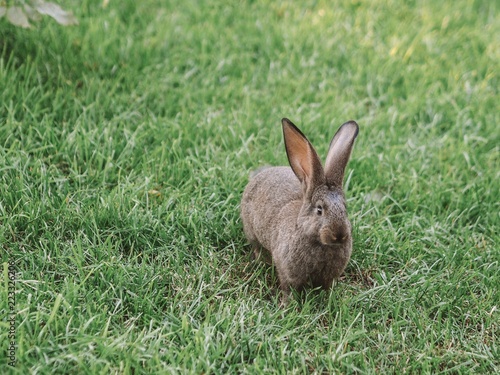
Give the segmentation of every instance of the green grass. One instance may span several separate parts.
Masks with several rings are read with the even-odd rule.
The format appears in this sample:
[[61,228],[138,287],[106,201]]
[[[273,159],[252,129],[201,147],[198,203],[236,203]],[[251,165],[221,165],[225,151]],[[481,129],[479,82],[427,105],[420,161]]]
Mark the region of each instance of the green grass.
[[[500,317],[500,135],[499,126],[500,18],[495,1],[339,1],[275,2],[121,1],[87,1],[64,1],[64,8],[73,10],[81,24],[65,28],[46,18],[31,30],[15,28],[0,18],[0,236],[2,269],[0,287],[0,373],[113,373],[118,374],[167,373],[221,374],[228,373],[494,373],[500,371],[499,327]],[[288,117],[301,127],[324,158],[330,138],[341,123],[354,118],[361,128],[346,175],[347,198],[354,231],[354,253],[344,276],[330,293],[312,292],[280,309],[277,279],[272,268],[251,260],[239,218],[239,202],[249,171],[263,164],[285,165],[286,159],[280,128],[280,118]],[[16,262],[16,367],[8,365],[7,261]]]

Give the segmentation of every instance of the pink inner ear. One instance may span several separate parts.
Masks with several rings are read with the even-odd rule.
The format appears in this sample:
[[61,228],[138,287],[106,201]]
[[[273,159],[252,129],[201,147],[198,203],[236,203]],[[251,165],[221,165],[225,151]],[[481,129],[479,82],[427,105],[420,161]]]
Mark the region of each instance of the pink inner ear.
[[300,165],[303,170],[304,174],[309,178],[312,176],[313,172],[312,167],[313,169],[312,162],[313,156],[310,149],[306,147],[305,154],[306,154],[303,159],[302,157],[302,162]]
[[285,127],[285,131],[286,137],[285,139],[286,147],[291,167],[298,176],[300,180],[305,179],[308,175],[309,177],[311,172],[310,161],[310,153],[307,141],[302,138],[302,136],[289,127]]
[[314,149],[307,139],[296,126],[287,119],[283,119],[282,121],[287,154],[289,162],[295,174],[299,179],[307,188],[311,188],[311,184],[324,179],[324,172],[320,161]]
[[293,168],[296,173],[301,180],[305,178],[309,175],[309,173],[302,163],[300,158],[294,157],[293,160]]

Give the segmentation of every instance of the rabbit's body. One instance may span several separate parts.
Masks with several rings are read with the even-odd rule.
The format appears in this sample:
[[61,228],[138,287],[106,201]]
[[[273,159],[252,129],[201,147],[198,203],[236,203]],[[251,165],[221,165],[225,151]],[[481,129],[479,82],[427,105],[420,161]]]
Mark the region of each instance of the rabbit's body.
[[352,247],[351,226],[347,216],[344,196],[341,186],[343,171],[342,160],[346,163],[354,140],[357,133],[357,125],[351,121],[349,136],[340,139],[342,144],[347,143],[348,147],[340,152],[327,158],[327,167],[337,162],[341,172],[331,169],[325,173],[315,151],[302,133],[288,120],[284,119],[283,124],[288,156],[292,167],[269,167],[261,170],[252,177],[244,192],[241,204],[241,216],[246,236],[257,252],[261,247],[269,251],[277,270],[282,290],[288,295],[290,288],[300,290],[307,286],[329,288],[335,279],[341,275],[351,255]]

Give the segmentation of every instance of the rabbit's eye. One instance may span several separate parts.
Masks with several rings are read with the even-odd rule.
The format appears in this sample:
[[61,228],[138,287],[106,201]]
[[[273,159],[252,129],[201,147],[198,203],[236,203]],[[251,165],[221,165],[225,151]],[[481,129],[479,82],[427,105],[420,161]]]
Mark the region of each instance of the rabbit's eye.
[[316,208],[316,212],[318,215],[322,215],[323,211],[323,207],[320,205],[319,204]]

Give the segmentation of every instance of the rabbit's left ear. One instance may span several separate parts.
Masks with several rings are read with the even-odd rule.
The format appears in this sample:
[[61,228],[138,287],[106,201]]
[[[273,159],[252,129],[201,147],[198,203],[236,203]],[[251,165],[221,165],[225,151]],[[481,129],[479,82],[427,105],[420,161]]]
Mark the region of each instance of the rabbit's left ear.
[[282,124],[286,150],[289,162],[292,169],[295,174],[302,183],[304,191],[307,195],[311,194],[315,187],[325,182],[325,178],[324,171],[319,158],[316,152],[311,144],[302,132],[289,120],[284,117]]
[[327,184],[330,186],[342,187],[342,183],[343,181],[345,168],[349,160],[354,143],[354,141],[358,134],[359,128],[355,121],[349,121],[342,125],[332,139],[327,156],[325,166],[325,172]]

